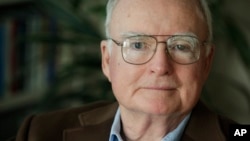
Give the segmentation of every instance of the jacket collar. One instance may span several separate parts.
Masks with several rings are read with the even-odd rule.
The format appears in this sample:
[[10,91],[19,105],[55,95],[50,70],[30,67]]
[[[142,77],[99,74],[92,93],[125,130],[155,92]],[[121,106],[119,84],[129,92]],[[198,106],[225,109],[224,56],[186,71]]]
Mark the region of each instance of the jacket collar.
[[199,102],[195,108],[194,108],[189,121],[184,132],[183,136],[182,141],[212,141],[210,140],[217,141],[224,141],[226,140],[224,136],[220,127],[220,124],[218,120],[218,116],[214,113],[207,109],[203,103]]
[[[79,121],[81,126],[78,128],[65,130],[63,136],[63,141],[80,141],[89,140],[93,141],[108,140],[109,136],[114,117],[118,107],[118,103],[113,103],[91,111],[79,114]],[[190,119],[184,131],[181,141],[212,141],[210,140],[217,141],[226,141],[220,128],[220,125],[218,121],[218,117],[213,113],[208,110],[200,101],[192,112]]]
[[115,113],[116,113],[118,106],[117,102],[112,104],[106,105],[102,107],[86,112],[79,114],[79,121],[81,126],[77,128],[64,130],[63,137],[63,141],[83,141],[87,140],[96,141],[107,140],[109,136]]

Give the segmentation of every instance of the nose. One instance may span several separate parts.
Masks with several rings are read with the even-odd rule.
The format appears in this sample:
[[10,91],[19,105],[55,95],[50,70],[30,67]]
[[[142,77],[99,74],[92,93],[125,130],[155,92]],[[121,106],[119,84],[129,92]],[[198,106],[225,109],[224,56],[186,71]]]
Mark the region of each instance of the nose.
[[166,50],[166,45],[164,44],[158,44],[158,46],[154,55],[152,59],[149,63],[150,63],[150,69],[151,73],[153,73],[160,76],[161,75],[170,75],[173,71],[173,63]]

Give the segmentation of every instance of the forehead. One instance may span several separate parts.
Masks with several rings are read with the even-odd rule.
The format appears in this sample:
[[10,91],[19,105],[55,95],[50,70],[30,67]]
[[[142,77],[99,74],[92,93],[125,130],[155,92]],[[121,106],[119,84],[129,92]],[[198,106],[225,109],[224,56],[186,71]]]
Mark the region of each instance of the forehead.
[[134,6],[138,8],[142,7],[145,8],[155,9],[155,7],[159,10],[161,10],[161,8],[165,9],[172,6],[176,6],[176,8],[181,7],[185,7],[185,9],[192,9],[200,4],[200,0],[117,0],[118,2],[117,7],[122,6],[117,9],[121,9],[121,7],[123,7],[126,9],[133,8]]
[[193,33],[197,35],[200,30],[204,30],[204,25],[206,25],[203,14],[201,12],[200,7],[197,0],[119,0],[119,1],[113,12],[111,23],[111,34],[122,34],[122,32],[137,32],[147,34],[172,34],[184,32]]

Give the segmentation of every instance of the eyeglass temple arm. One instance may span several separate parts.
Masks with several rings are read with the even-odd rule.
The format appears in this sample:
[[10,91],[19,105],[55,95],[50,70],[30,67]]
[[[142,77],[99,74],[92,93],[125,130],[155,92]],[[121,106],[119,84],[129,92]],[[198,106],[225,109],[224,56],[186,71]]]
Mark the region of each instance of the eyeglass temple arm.
[[123,46],[123,43],[122,43],[111,38],[107,38],[108,40],[112,40],[115,44],[119,46]]

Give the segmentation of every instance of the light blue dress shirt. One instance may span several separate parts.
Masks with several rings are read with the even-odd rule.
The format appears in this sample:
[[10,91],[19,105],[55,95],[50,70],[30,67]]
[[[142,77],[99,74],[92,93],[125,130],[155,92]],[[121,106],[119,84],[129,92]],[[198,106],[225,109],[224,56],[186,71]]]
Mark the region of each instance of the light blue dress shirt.
[[[177,128],[172,131],[165,136],[162,140],[163,141],[178,141],[180,140],[184,130],[190,117],[191,113],[187,115],[177,127]],[[123,140],[120,134],[121,128],[120,110],[119,108],[118,109],[115,116],[112,126],[111,130],[110,135],[109,141],[123,141]]]

